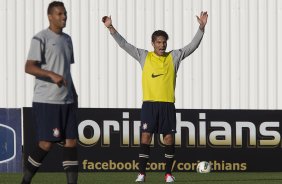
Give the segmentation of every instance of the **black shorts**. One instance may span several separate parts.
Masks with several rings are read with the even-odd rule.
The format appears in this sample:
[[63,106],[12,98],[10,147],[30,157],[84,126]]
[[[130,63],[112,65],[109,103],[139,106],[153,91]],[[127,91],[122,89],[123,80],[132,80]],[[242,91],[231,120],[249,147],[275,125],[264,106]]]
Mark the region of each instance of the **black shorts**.
[[62,141],[66,139],[77,139],[78,135],[78,127],[76,119],[76,106],[73,104],[56,104],[38,103],[34,102],[32,111],[36,126],[36,130],[39,141],[46,141],[57,142]]
[[176,113],[174,103],[164,102],[143,102],[141,113],[141,127],[140,125],[141,132],[157,133],[162,134],[175,134],[176,132]]

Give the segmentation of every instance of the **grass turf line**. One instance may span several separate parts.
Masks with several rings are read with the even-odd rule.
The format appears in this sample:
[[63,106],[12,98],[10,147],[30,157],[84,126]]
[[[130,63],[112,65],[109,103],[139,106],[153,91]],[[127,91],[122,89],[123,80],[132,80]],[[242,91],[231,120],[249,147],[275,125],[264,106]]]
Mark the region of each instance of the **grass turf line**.
[[[179,172],[175,172],[174,175],[176,179],[175,183],[186,184],[282,184],[282,172],[246,172],[242,173],[236,172],[232,173],[228,172],[221,172],[204,174]],[[79,184],[124,184],[135,183],[137,173],[133,172],[96,172],[94,173],[79,173]],[[33,183],[40,184],[62,184],[66,183],[66,178],[64,173],[37,173],[33,180]],[[22,174],[16,173],[0,173],[0,184],[19,184],[21,180]],[[147,172],[146,183],[158,184],[159,183],[164,183],[164,173],[156,172]]]

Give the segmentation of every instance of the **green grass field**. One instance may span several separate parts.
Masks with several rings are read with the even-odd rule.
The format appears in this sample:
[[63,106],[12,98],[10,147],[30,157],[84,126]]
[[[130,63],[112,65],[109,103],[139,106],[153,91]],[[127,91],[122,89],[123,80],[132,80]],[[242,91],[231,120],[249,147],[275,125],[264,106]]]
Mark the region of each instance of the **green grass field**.
[[[215,173],[203,174],[193,173],[175,172],[174,175],[177,178],[175,183],[196,184],[259,184],[282,184],[282,172],[270,172],[256,173],[252,172],[238,173],[218,173],[220,172]],[[79,184],[126,184],[135,183],[134,181],[137,173],[129,172],[99,172],[95,173],[79,173]],[[39,173],[34,177],[33,184],[65,184],[66,182],[64,173]],[[0,173],[0,184],[19,184],[21,179],[22,174],[10,174]],[[146,183],[154,183],[152,184],[164,183],[164,178],[163,173],[155,172],[148,172],[147,174]]]

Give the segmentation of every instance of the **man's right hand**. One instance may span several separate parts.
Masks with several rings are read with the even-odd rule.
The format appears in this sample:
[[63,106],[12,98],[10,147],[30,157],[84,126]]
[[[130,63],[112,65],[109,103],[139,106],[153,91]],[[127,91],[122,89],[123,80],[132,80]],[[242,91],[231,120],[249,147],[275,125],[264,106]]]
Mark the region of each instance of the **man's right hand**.
[[102,19],[102,21],[107,28],[113,27],[112,26],[112,21],[111,16],[104,16]]
[[66,86],[67,84],[67,83],[63,76],[57,74],[51,71],[44,70],[39,67],[38,66],[38,61],[32,60],[27,60],[26,64],[25,65],[25,72],[29,74],[33,75],[37,77],[48,78],[50,78],[52,81],[53,82],[59,86],[57,87]]
[[53,72],[50,72],[49,76],[52,81],[56,84],[58,85],[58,87],[66,86],[67,84],[66,80],[63,78],[64,77]]

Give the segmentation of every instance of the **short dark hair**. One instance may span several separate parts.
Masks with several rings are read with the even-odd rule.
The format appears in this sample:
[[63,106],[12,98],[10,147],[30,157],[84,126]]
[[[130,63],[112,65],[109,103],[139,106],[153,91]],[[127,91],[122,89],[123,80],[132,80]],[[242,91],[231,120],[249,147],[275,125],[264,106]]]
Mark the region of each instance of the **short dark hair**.
[[64,3],[60,1],[54,1],[50,3],[48,7],[47,12],[48,15],[51,14],[54,7],[64,7]]
[[152,42],[154,42],[158,36],[163,36],[167,41],[169,38],[169,37],[167,33],[165,31],[161,30],[156,30],[158,31],[153,32],[151,39],[152,39]]

